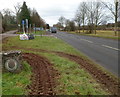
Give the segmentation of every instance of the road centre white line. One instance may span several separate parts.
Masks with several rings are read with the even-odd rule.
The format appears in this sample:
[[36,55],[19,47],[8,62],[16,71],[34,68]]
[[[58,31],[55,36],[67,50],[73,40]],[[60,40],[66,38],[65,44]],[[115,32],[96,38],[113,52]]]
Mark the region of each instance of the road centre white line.
[[85,41],[86,41],[90,43],[94,43],[93,42],[85,39],[79,39]]
[[115,50],[120,51],[120,49],[116,48],[106,45],[101,45],[104,47],[109,48]]
[[[120,51],[120,49],[116,48],[106,45],[103,44],[102,46],[108,48],[115,50]],[[94,43],[93,42],[85,39],[79,39],[85,41],[86,41],[90,43]]]

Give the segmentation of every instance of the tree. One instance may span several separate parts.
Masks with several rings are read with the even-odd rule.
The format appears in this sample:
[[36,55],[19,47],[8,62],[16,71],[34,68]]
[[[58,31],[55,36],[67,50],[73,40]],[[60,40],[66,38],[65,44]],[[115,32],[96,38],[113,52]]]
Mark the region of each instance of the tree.
[[57,29],[62,30],[64,30],[60,28],[64,28],[63,27],[59,21],[58,23],[53,25],[53,27],[57,27]]
[[59,19],[59,24],[60,22],[63,27],[64,27],[65,21],[66,20],[65,17],[61,16]]
[[101,2],[99,1],[97,2],[95,2],[94,7],[95,5],[94,16],[94,30],[96,35],[96,30],[99,24],[102,24],[106,22],[109,18],[106,17],[109,17],[104,14],[105,13],[103,9],[105,7],[103,7]]
[[75,23],[73,20],[66,19],[65,26],[65,30],[68,31],[75,31],[76,28]]
[[110,11],[114,18],[110,17],[113,19],[114,19],[115,23],[115,32],[114,30],[115,34],[116,37],[117,33],[117,24],[118,20],[120,17],[120,12],[119,14],[120,6],[120,2],[118,0],[114,0],[114,3],[109,3],[111,2],[105,3],[107,2],[102,2],[105,7]]
[[43,20],[35,9],[34,9],[30,11],[31,13],[31,23],[36,25],[38,27],[44,27],[45,29],[45,21]]
[[80,15],[78,10],[77,10],[74,21],[77,23],[79,32],[80,34],[80,27],[82,23],[82,20],[81,15]]
[[70,21],[69,23],[70,31],[75,31],[76,27],[75,29],[75,25],[74,21]]
[[50,28],[49,24],[46,24],[46,29],[50,29]]
[[77,23],[80,29],[80,25],[82,24],[83,30],[84,33],[84,28],[86,17],[86,4],[87,3],[84,2],[80,3],[80,4],[76,13],[75,20]]
[[13,12],[9,9],[3,9],[3,18],[6,24],[9,25],[11,22],[12,14]]
[[89,33],[93,33],[94,27],[94,20],[95,16],[94,11],[95,11],[94,6],[95,8],[94,3],[95,2],[90,2],[86,3],[86,7],[85,5],[86,11],[86,18],[88,19],[86,19],[89,30]]
[[21,23],[20,22],[19,20],[19,16],[21,9],[21,5],[22,4],[18,3],[13,7],[15,8],[15,12],[17,24]]
[[98,26],[99,25],[104,23],[108,20],[107,15],[104,14],[104,9],[102,8],[104,8],[101,2],[100,1],[96,2],[81,2],[79,6],[77,12],[76,10],[75,21],[78,25],[79,29],[79,32],[81,27],[84,33],[85,28],[86,26],[89,31],[89,33],[93,33],[93,31],[96,35],[96,30]]
[[65,29],[66,31],[70,31],[70,25],[69,27],[70,21],[69,19],[66,19],[65,24]]
[[19,20],[21,25],[22,20],[28,19],[29,23],[31,22],[30,15],[30,11],[27,6],[25,1],[24,3],[23,1],[23,4],[21,8],[21,9],[19,16]]
[[104,10],[102,9],[105,7],[103,7],[101,2],[97,1],[99,2],[92,2],[86,3],[84,8],[86,9],[86,14],[87,22],[89,29],[89,33],[93,33],[93,31],[96,35],[96,30],[98,26],[99,25],[105,22],[107,22],[105,21],[109,19],[105,17],[107,17],[108,16],[104,14]]
[[2,22],[3,30],[5,31],[10,30],[17,27],[15,16],[13,15],[13,11],[12,11],[9,9],[3,9],[3,17]]
[[31,15],[31,20],[32,24],[35,24],[38,28],[40,25],[40,17],[36,10],[34,9],[33,8],[32,17]]

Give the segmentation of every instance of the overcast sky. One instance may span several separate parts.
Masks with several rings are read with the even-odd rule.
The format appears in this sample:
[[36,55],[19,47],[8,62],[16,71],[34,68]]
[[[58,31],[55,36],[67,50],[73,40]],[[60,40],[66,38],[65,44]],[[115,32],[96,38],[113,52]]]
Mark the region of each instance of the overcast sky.
[[[85,1],[91,1],[89,0],[0,0],[0,11],[1,11],[6,8],[8,8],[14,11],[14,5],[18,4],[17,3],[17,2],[21,3],[22,6],[23,1],[26,1],[27,6],[31,8],[35,8],[39,14],[46,22],[47,23],[51,25],[52,27],[52,25],[57,23],[60,16],[63,16],[68,19],[73,19],[75,15],[75,13],[80,3],[80,2]],[[108,2],[112,0],[104,0],[102,1],[106,1]]]

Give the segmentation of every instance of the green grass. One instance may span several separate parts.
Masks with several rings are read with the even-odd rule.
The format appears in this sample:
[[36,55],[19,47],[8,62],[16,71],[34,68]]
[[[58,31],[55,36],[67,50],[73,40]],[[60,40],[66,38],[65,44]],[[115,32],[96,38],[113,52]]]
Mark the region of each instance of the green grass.
[[79,55],[77,54],[79,54],[78,50],[77,52],[76,49],[75,49],[66,43],[65,44],[62,40],[54,38],[55,37],[50,37],[42,36],[44,37],[37,36],[36,35],[35,40],[31,40],[27,41],[29,40],[22,41],[24,40],[19,40],[19,37],[14,37],[7,39],[10,40],[6,43],[8,44],[3,44],[3,47],[6,48],[15,49],[10,47],[13,46],[15,46],[20,47],[29,48],[44,49],[45,50],[58,51],[70,53]]
[[120,37],[116,36],[107,35],[103,35],[95,34],[97,35],[93,34],[83,34],[86,35],[96,37],[100,37],[104,38],[113,39],[117,40],[120,39]]
[[18,73],[20,74],[15,74],[7,72],[4,72],[2,75],[2,95],[22,95],[27,94],[28,90],[25,89],[27,85],[29,85],[31,83],[30,79],[31,73],[32,75],[31,68],[25,61],[23,64],[23,68],[22,72]]
[[[100,87],[100,84],[97,83],[88,72],[83,69],[82,69],[80,65],[65,58],[63,58],[51,53],[47,53],[31,51],[22,49],[20,49],[24,52],[34,53],[40,55],[47,57],[53,64],[54,62],[54,66],[53,66],[60,74],[59,79],[58,77],[57,83],[59,83],[55,89],[56,93],[62,95],[62,94],[71,95],[78,94],[85,95],[89,94],[96,95],[106,95],[108,94],[105,90]],[[15,48],[11,48],[14,46],[28,48],[44,49],[45,50],[59,51],[69,53],[78,55],[82,57],[87,58],[84,56],[75,49],[69,45],[60,40],[53,37],[38,37],[40,36],[34,38],[36,39],[33,40],[29,40],[23,41],[19,40],[19,37],[15,37],[9,38],[7,43],[2,45],[4,46],[3,47],[10,50]],[[24,75],[24,72],[22,72],[20,76],[18,75],[6,74],[8,73],[4,74],[3,73],[3,77],[4,81],[2,82],[6,82],[6,86],[7,90],[8,93],[5,92],[6,89],[4,87],[3,89],[3,93],[10,94],[11,92],[11,90],[10,90],[13,84],[16,86],[14,80],[13,80],[15,75],[16,77],[16,82],[20,82],[18,80],[23,78],[20,77],[26,77],[22,75]],[[23,90],[24,88],[24,83],[22,83],[23,86],[16,87],[18,88],[18,90],[16,89],[15,88],[16,92],[15,94],[24,94]],[[7,87],[8,81],[5,80],[9,79],[9,82],[11,82],[9,87]],[[12,78],[10,77],[11,75],[12,77]],[[26,85],[26,80],[25,83]],[[26,73],[25,75],[27,75]],[[18,91],[20,92],[17,92]]]
[[34,34],[39,35],[44,35],[46,31],[44,29],[43,31],[39,31],[33,32]]
[[100,84],[95,81],[90,74],[83,69],[82,69],[80,65],[65,58],[60,57],[54,54],[38,52],[30,51],[23,50],[23,52],[29,53],[33,53],[41,56],[44,56],[50,60],[50,62],[54,64],[53,68],[59,72],[60,74],[60,76],[57,76],[58,80],[56,81],[57,85],[56,86],[58,87],[54,88],[54,89],[58,96],[59,95],[77,95],[79,92],[79,95],[89,95],[87,94],[92,95],[110,95],[110,93],[109,93],[105,90],[101,88]]
[[55,88],[55,92],[56,91],[58,95],[65,95],[63,94],[70,95],[78,95],[76,94],[83,95],[107,95],[109,94],[102,89],[101,88],[99,84],[94,80],[90,74],[83,69],[82,69],[80,65],[75,63],[76,62],[73,62],[53,54],[54,55],[47,54],[43,54],[50,60],[51,60],[52,63],[55,64],[54,68],[59,71],[60,75],[59,78],[58,83],[61,83]]
[[[110,30],[97,30],[97,33],[95,34],[91,33],[93,34],[86,34],[86,29],[84,33],[81,29],[80,33],[77,33],[79,36],[80,35],[86,35],[90,36],[99,37],[111,39],[117,39],[115,40],[120,39],[120,36],[117,35],[116,37],[114,31]],[[70,33],[74,34],[77,34],[76,33],[77,32],[71,32]],[[118,33],[119,33],[119,32],[118,31]]]
[[[39,35],[44,35],[46,31],[44,30],[42,31],[38,31],[34,32],[33,30],[32,34]],[[23,34],[23,32],[16,32],[16,34]]]

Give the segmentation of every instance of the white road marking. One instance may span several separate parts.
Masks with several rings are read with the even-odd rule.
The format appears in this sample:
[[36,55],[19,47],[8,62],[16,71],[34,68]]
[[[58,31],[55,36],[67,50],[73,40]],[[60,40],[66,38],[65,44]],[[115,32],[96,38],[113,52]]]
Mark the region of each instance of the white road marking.
[[[106,45],[101,45],[104,47],[109,48],[115,50],[120,51],[120,49],[116,48]],[[86,41],[90,43],[94,43],[93,42],[85,39],[79,39],[85,41]]]
[[116,48],[106,45],[102,45],[102,46],[115,50],[120,51],[120,49]]
[[85,39],[79,39],[85,41],[86,41],[90,43],[94,43],[93,42]]

